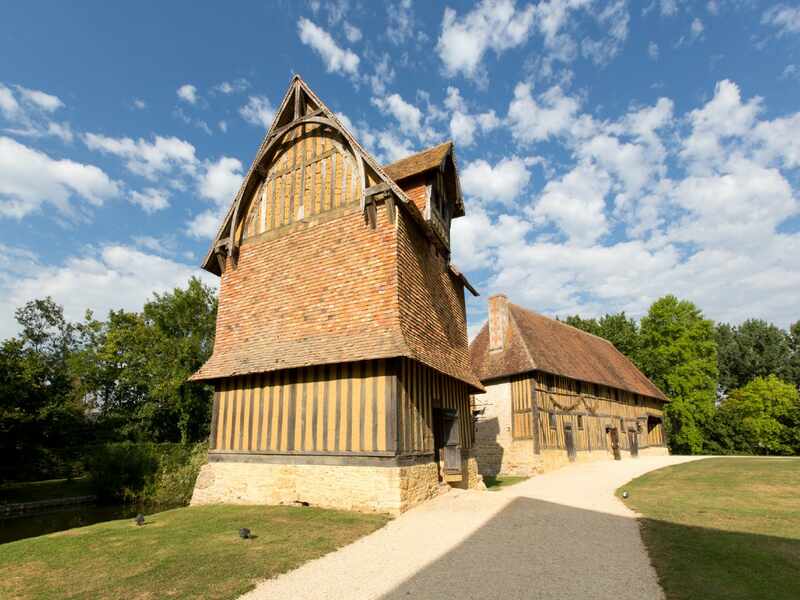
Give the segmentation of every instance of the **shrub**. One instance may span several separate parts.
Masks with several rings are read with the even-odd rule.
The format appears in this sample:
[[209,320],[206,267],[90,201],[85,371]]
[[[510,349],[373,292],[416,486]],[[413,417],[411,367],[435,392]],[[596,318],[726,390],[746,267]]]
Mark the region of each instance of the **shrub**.
[[95,493],[101,500],[149,503],[171,506],[188,504],[199,469],[205,463],[207,455],[207,445],[203,443],[191,445],[122,442],[107,444],[91,449],[85,464]]
[[207,460],[207,444],[200,443],[192,445],[169,445],[173,447],[162,454],[159,469],[152,488],[148,492],[147,500],[162,505],[185,505],[189,503],[197,476],[201,467]]
[[159,460],[153,444],[123,442],[107,444],[93,449],[85,461],[94,493],[102,500],[114,500],[135,501],[141,499],[146,487],[158,470]]

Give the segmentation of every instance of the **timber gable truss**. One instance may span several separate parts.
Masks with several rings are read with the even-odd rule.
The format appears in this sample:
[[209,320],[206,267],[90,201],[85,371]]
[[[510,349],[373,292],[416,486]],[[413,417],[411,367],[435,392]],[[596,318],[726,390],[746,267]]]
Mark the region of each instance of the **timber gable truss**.
[[385,173],[380,165],[362,148],[351,134],[299,76],[294,76],[274,119],[202,265],[208,271],[221,275],[231,257],[235,266],[240,247],[246,240],[279,231],[295,223],[324,218],[327,213],[358,205],[368,223],[375,228],[377,215],[376,205],[380,200],[387,204],[390,219],[393,223],[396,204],[407,206],[416,220],[424,226],[425,220],[400,187]]

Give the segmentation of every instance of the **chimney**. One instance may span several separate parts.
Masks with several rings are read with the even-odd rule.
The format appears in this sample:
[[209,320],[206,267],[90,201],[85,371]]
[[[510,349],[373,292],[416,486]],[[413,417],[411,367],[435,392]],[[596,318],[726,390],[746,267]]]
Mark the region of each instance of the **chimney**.
[[498,294],[490,297],[488,301],[489,305],[489,334],[490,338],[489,351],[503,351],[505,344],[509,322],[508,305],[508,297],[502,294]]

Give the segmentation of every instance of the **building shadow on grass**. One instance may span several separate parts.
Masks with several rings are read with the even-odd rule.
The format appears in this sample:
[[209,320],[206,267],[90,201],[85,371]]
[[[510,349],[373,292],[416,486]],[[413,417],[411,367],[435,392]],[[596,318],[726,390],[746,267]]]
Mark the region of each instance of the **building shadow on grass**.
[[[633,519],[526,498],[516,498],[461,544],[424,568],[382,597],[386,600],[455,598],[460,599],[580,599],[647,600],[661,597],[639,535],[639,523]],[[644,534],[654,533],[671,541],[660,566],[684,571],[677,577],[685,582],[677,590],[670,587],[676,576],[668,576],[665,582],[675,598],[715,599],[800,598],[800,540],[728,532],[650,521]],[[669,558],[669,552],[684,552],[678,563]],[[774,550],[780,549],[777,560],[768,550]],[[652,527],[667,527],[668,531],[654,531]],[[755,559],[747,548],[757,549]],[[752,569],[765,568],[764,575]]]

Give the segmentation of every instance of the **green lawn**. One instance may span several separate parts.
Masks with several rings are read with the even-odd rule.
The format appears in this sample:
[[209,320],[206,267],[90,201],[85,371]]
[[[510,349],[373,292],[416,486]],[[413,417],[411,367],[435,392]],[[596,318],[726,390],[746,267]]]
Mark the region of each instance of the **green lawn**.
[[671,467],[649,473],[620,488],[629,492],[628,506],[644,515],[642,526],[643,538],[669,600],[714,599],[737,600],[797,600],[800,596],[800,459],[760,458],[713,458]]
[[88,478],[77,478],[72,480],[60,479],[19,483],[11,483],[0,485],[0,504],[46,500],[76,496],[90,495],[93,493]]
[[527,477],[512,476],[506,475],[500,475],[496,476],[484,476],[483,480],[488,491],[498,491],[504,487],[507,487],[528,479]]
[[[252,588],[257,580],[273,577],[327,553],[383,526],[389,517],[312,508],[282,507],[209,506],[180,508],[148,516],[145,526],[138,527],[130,520],[108,522],[0,545],[0,597],[5,600],[70,598],[87,599],[234,598]],[[244,540],[237,535],[240,527],[249,527],[256,539]]]

